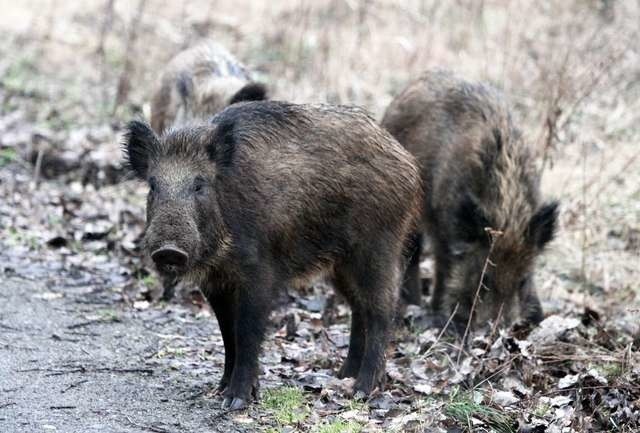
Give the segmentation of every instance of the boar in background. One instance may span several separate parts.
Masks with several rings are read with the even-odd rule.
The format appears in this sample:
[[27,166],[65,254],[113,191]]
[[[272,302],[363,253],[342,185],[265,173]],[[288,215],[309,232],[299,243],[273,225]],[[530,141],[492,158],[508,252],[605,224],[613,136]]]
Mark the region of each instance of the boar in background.
[[[457,311],[453,321],[458,331],[464,330],[469,320],[477,293],[474,315],[475,323],[483,323],[488,319],[511,318],[514,306],[518,301],[521,318],[535,325],[544,318],[541,305],[532,281],[535,261],[554,236],[557,224],[558,202],[542,202],[539,185],[541,177],[536,167],[534,155],[514,123],[508,106],[499,91],[486,84],[467,82],[445,71],[431,71],[412,82],[391,102],[381,123],[399,142],[417,158],[425,195],[422,217],[423,227],[432,244],[436,267],[432,308],[446,317]],[[418,272],[419,256],[412,259],[405,283],[409,292],[419,290]]]
[[151,104],[151,126],[158,135],[169,128],[183,126],[194,121],[203,121],[211,117],[229,105],[240,101],[263,100],[267,98],[267,90],[263,84],[253,82],[250,72],[222,46],[211,42],[203,42],[193,47],[181,52],[171,60],[164,70],[159,84],[153,94]]

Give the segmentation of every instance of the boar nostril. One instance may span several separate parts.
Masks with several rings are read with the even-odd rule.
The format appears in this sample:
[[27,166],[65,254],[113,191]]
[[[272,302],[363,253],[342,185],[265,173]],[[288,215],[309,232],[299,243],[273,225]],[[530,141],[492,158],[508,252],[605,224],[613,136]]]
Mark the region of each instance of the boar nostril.
[[182,268],[186,266],[188,259],[188,255],[185,251],[173,246],[164,246],[154,251],[151,255],[152,259],[157,266],[162,268],[172,266],[170,267]]

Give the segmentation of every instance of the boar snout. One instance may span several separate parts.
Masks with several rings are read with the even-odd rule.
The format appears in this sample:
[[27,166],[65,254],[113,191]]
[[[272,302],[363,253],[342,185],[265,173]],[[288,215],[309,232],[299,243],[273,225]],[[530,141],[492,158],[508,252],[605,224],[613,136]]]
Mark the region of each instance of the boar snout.
[[165,245],[155,250],[151,255],[152,259],[159,271],[171,274],[176,274],[183,273],[186,269],[189,257],[185,251],[173,245]]

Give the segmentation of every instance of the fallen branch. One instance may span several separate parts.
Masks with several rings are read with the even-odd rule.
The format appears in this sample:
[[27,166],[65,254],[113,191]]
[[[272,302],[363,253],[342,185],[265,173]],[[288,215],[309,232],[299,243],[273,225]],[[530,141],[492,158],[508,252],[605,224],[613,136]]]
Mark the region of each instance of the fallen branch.
[[67,326],[67,329],[75,329],[88,326],[95,324],[113,323],[118,322],[119,322],[119,319],[115,318],[110,318],[108,319],[96,319],[78,323]]
[[115,368],[111,367],[97,368],[87,368],[83,366],[76,366],[76,367],[66,370],[47,368],[35,368],[19,370],[14,370],[17,372],[33,372],[37,371],[50,372],[44,376],[57,376],[66,374],[85,373],[142,373],[152,375],[154,370],[146,368]]
[[60,335],[56,334],[52,334],[52,336],[51,338],[56,341],[63,341],[75,343],[80,341],[81,340],[62,337]]

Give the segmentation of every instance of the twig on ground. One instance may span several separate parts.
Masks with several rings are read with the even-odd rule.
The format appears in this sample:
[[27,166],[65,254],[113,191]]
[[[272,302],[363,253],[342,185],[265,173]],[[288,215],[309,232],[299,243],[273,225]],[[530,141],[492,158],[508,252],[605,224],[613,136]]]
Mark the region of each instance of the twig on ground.
[[91,320],[74,324],[67,326],[67,329],[75,329],[88,326],[95,324],[99,324],[112,323],[119,322],[119,318],[110,318],[108,319],[99,319]]
[[0,328],[3,329],[11,331],[20,331],[20,329],[7,325],[1,322],[0,323]]
[[640,390],[640,386],[626,385],[614,384],[609,385],[584,386],[560,389],[555,389],[544,392],[538,395],[543,396],[552,395],[565,392],[569,392],[578,390],[599,389],[614,389],[619,390],[623,389],[634,390]]
[[474,389],[478,389],[483,384],[489,381],[495,377],[507,371],[511,366],[513,362],[516,358],[521,355],[511,355],[508,359],[504,361],[503,365],[492,374],[485,378],[475,385],[474,384]]
[[103,372],[126,373],[141,373],[148,374],[150,375],[154,373],[154,369],[142,368],[99,368],[101,369],[96,369],[95,372]]
[[78,381],[71,384],[67,387],[62,390],[61,389],[61,393],[64,393],[85,383],[88,382],[88,379],[84,379],[79,381]]
[[29,369],[15,370],[17,372],[34,372],[38,371],[45,372],[50,372],[44,376],[57,376],[66,374],[85,373],[142,373],[151,375],[154,373],[154,369],[144,368],[122,368],[114,367],[92,368],[87,368],[81,365],[65,370],[46,368],[33,368]]
[[435,342],[431,345],[424,355],[426,357],[430,355],[433,348],[437,345],[448,328],[456,313],[458,309],[459,304],[456,304],[456,305],[453,311],[447,320],[444,326],[438,335]]
[[124,417],[132,426],[145,430],[157,433],[170,433],[170,431],[161,427],[150,425],[148,426],[139,424],[132,421],[130,417],[126,415],[124,415]]
[[1,346],[6,349],[13,349],[29,351],[34,351],[39,350],[36,348],[27,346],[23,346],[2,342],[0,342],[0,346]]
[[4,393],[13,392],[20,390],[24,388],[24,386],[19,386],[21,387],[9,388],[4,388],[0,390]]
[[52,336],[51,338],[56,341],[63,341],[75,343],[80,341],[81,340],[62,337],[60,335],[56,334],[52,334]]

